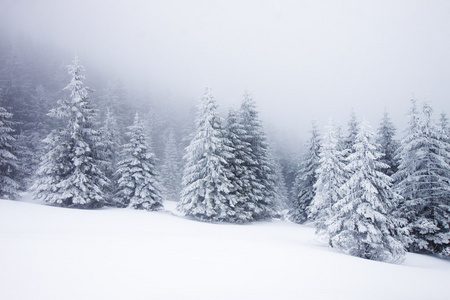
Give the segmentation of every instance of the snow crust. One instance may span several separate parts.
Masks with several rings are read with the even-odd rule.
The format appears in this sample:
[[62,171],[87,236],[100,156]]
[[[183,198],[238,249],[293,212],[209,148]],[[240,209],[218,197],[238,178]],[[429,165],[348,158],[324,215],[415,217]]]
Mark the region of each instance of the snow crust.
[[83,210],[54,207],[31,202],[26,196],[22,201],[0,200],[0,299],[286,299],[384,299],[448,299],[448,279],[450,275],[450,262],[429,256],[408,253],[404,262],[399,265],[366,260],[337,253],[323,245],[316,238],[312,227],[282,221],[262,222],[243,225],[202,223],[178,216],[174,211],[176,202],[164,202],[165,211],[151,212],[128,209],[105,208],[96,210]]

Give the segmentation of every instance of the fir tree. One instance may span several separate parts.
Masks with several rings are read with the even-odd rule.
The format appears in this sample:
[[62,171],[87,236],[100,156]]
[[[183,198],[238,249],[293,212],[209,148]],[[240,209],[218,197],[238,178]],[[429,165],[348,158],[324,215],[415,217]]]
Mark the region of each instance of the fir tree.
[[353,152],[353,145],[355,144],[357,133],[358,135],[358,123],[356,115],[356,113],[352,109],[350,119],[348,123],[348,135],[346,139],[345,140],[345,147],[347,150],[347,154],[345,155],[348,155]]
[[116,175],[118,179],[118,188],[116,192],[116,202],[137,209],[154,210],[158,210],[162,208],[162,198],[159,186],[158,176],[155,170],[155,155],[151,153],[147,143],[143,125],[139,118],[138,114],[136,114],[134,124],[128,128],[127,134],[130,138],[130,142],[124,145],[121,155],[122,159],[119,163]]
[[[119,156],[120,149],[119,148],[122,143],[121,135],[118,126],[116,118],[112,110],[108,108],[106,114],[103,126],[100,130],[101,134],[101,142],[99,145],[99,151],[101,159],[101,168],[106,177],[110,180],[109,185],[105,187],[105,193],[109,199],[113,199],[114,190],[116,189],[117,179],[116,181],[115,173],[117,170],[117,165],[120,159]],[[115,201],[111,201],[111,205],[121,206],[121,203],[112,203]]]
[[311,134],[311,139],[309,140],[307,152],[305,154],[302,158],[298,172],[294,182],[292,207],[289,213],[289,217],[293,222],[301,224],[307,221],[308,209],[314,197],[314,186],[317,180],[317,176],[316,172],[320,163],[320,144],[319,131],[315,122],[313,122]]
[[[439,138],[442,142],[443,146],[447,145],[448,149],[440,149],[443,151],[447,151],[447,153],[450,153],[450,134],[447,115],[443,112],[440,117],[439,122],[438,130]],[[446,162],[450,165],[450,160]]]
[[395,126],[391,121],[389,117],[388,112],[385,110],[382,120],[378,129],[377,143],[380,147],[379,150],[383,155],[381,161],[390,167],[383,170],[387,176],[392,176],[397,170],[398,164],[395,158],[396,152],[399,146],[397,142],[394,138],[396,130]]
[[49,98],[42,85],[39,85],[33,94],[29,96],[26,108],[28,113],[25,121],[23,119],[18,129],[16,137],[16,155],[21,158],[18,162],[21,186],[26,190],[28,188],[32,185],[41,158],[44,154],[44,146],[43,139],[47,136],[50,131],[49,127],[49,123],[45,117],[49,109],[47,97]]
[[412,147],[419,135],[419,113],[418,113],[416,101],[412,98],[411,103],[411,107],[408,113],[409,119],[408,127],[406,130],[405,137],[402,139],[401,144],[397,151],[396,158],[399,162],[398,170],[393,176],[395,183],[395,190],[404,198],[411,198],[415,188],[415,182],[407,179],[413,173],[417,166],[416,149]]
[[179,201],[179,197],[181,190],[181,177],[182,171],[179,152],[174,132],[171,128],[166,135],[165,145],[164,149],[163,158],[163,162],[161,168],[161,182],[162,182],[164,198],[170,201]]
[[230,193],[234,215],[236,222],[247,222],[252,220],[252,205],[249,198],[248,192],[252,186],[250,184],[252,173],[245,163],[251,161],[250,153],[251,151],[250,144],[243,139],[245,135],[245,131],[241,122],[239,122],[239,114],[234,110],[230,109],[227,119],[226,136],[226,141],[233,154],[227,157],[227,162],[232,173],[230,179],[232,186]]
[[239,121],[241,124],[244,134],[242,137],[243,142],[249,146],[243,164],[248,170],[250,174],[250,179],[245,191],[248,197],[247,205],[252,213],[254,220],[258,220],[272,218],[277,214],[276,209],[275,190],[276,182],[275,184],[274,168],[269,159],[268,146],[261,122],[258,116],[255,102],[246,91],[241,104]]
[[319,165],[316,172],[317,180],[314,186],[315,195],[310,205],[309,210],[308,218],[313,221],[316,229],[316,233],[321,235],[325,233],[327,220],[333,215],[332,207],[337,201],[341,199],[341,193],[340,188],[345,182],[347,174],[344,155],[344,150],[340,149],[339,132],[330,119],[321,147]]
[[444,256],[450,256],[450,166],[449,144],[442,137],[437,127],[432,121],[432,108],[428,103],[424,103],[421,117],[417,118],[417,111],[413,105],[411,117],[411,127],[402,145],[399,170],[394,176],[397,181],[396,188],[405,199],[399,209],[403,216],[408,220],[412,241],[410,248],[412,251],[438,254]]
[[448,122],[448,118],[446,114],[444,113],[442,113],[439,120],[439,130],[441,134],[444,138],[447,137],[448,137],[449,131]]
[[208,88],[205,93],[199,106],[196,122],[196,128],[195,135],[187,148],[187,152],[185,156],[186,163],[182,183],[182,188],[181,199],[177,207],[179,211],[198,220],[215,222],[228,221],[231,215],[232,219],[234,213],[231,208],[234,204],[234,200],[230,194],[233,186],[230,180],[232,174],[226,160],[232,155],[226,141],[225,133],[221,126],[221,121],[217,113],[217,106]]
[[269,160],[273,168],[273,175],[275,186],[274,192],[275,194],[275,210],[280,212],[289,208],[290,207],[289,202],[288,190],[286,186],[285,180],[283,174],[280,160],[276,159],[272,151],[269,151]]
[[101,132],[95,129],[94,122],[97,114],[91,103],[89,96],[90,89],[84,86],[83,82],[84,78],[83,72],[84,68],[76,57],[72,65],[68,65],[68,71],[72,78],[69,84],[65,88],[70,94],[70,100],[59,100],[60,107],[50,111],[50,116],[66,121],[66,126],[52,131],[44,141],[47,145],[46,152],[37,171],[37,179],[33,187],[36,198],[54,205],[67,207],[92,208],[103,206],[107,202],[103,191],[108,181],[99,167],[100,159],[97,150]]
[[400,241],[393,236],[398,222],[391,217],[390,212],[394,209],[398,196],[391,189],[391,178],[380,171],[388,166],[379,160],[383,154],[376,149],[375,136],[369,129],[367,123],[363,121],[355,141],[353,153],[348,158],[349,163],[347,168],[351,176],[340,189],[342,197],[333,205],[331,217],[325,223],[331,246],[341,250],[348,254],[368,259],[384,261],[396,261],[404,257],[404,250]]
[[0,106],[0,198],[14,199],[18,197],[20,185],[17,179],[18,173],[18,159],[15,154],[14,144],[15,138],[11,134],[14,130],[12,127],[13,123],[11,120],[13,115],[4,108]]

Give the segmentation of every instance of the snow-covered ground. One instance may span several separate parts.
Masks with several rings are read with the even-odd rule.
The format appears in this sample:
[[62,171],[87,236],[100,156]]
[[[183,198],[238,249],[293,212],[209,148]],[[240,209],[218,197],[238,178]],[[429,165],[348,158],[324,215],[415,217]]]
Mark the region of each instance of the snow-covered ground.
[[365,260],[340,254],[322,245],[316,238],[312,228],[281,221],[264,222],[245,225],[210,224],[193,221],[174,215],[174,203],[165,203],[167,211],[153,212],[119,209],[80,210],[52,207],[26,201],[0,200],[0,299],[228,299],[384,299],[449,299],[450,262],[425,255],[407,254],[405,262],[398,265]]

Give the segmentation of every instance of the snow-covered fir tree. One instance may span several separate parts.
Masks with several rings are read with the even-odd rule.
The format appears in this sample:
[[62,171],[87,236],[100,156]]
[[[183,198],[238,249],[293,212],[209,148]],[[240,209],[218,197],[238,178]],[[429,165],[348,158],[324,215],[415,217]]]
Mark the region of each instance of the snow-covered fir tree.
[[387,110],[385,110],[382,119],[378,128],[377,144],[380,146],[379,150],[383,155],[381,161],[389,166],[389,167],[382,171],[389,176],[391,176],[396,172],[398,167],[398,163],[395,158],[396,153],[399,146],[397,141],[394,139],[396,131],[396,129],[389,116]]
[[341,188],[340,192],[342,196],[333,206],[331,216],[325,223],[331,246],[351,255],[373,260],[388,261],[397,261],[403,258],[405,252],[402,243],[393,235],[399,222],[392,217],[391,212],[395,207],[399,197],[391,189],[391,178],[380,171],[388,166],[379,160],[383,154],[377,150],[375,142],[375,134],[371,132],[367,122],[363,122],[356,137],[353,153],[348,158],[349,163],[346,167],[351,176]]
[[411,101],[411,106],[408,112],[409,120],[405,135],[401,142],[401,144],[397,151],[395,159],[399,162],[398,171],[393,175],[394,181],[394,186],[397,192],[405,199],[412,198],[412,193],[416,190],[414,181],[407,179],[413,173],[416,168],[417,160],[416,153],[417,149],[413,149],[412,147],[419,135],[419,114],[416,102],[413,98]]
[[333,215],[332,207],[337,201],[341,199],[341,193],[340,189],[345,182],[347,174],[344,154],[344,150],[340,149],[341,142],[339,132],[331,120],[326,127],[326,131],[322,141],[319,157],[319,166],[316,172],[317,176],[317,180],[314,186],[315,195],[309,207],[309,211],[308,218],[313,221],[316,229],[316,233],[321,235],[325,233],[327,227],[325,224],[329,218]]
[[27,97],[26,114],[21,116],[23,120],[19,121],[20,126],[16,126],[18,134],[15,136],[16,140],[16,155],[20,158],[18,162],[20,175],[20,184],[26,191],[32,184],[41,158],[44,154],[44,146],[43,139],[47,136],[50,131],[50,126],[49,118],[45,117],[50,108],[48,99],[50,98],[41,84]]
[[243,139],[245,135],[245,131],[241,122],[239,122],[239,115],[237,111],[230,109],[227,119],[226,134],[226,142],[233,155],[229,155],[226,159],[229,167],[232,173],[230,179],[232,186],[230,193],[234,215],[235,222],[240,222],[242,223],[251,221],[253,219],[252,212],[254,207],[249,198],[249,191],[251,187],[250,183],[252,174],[246,163],[251,160],[250,154],[251,152],[250,144]]
[[105,175],[110,181],[109,185],[105,189],[105,193],[108,199],[111,199],[111,205],[121,206],[121,203],[114,203],[113,196],[114,192],[116,188],[117,181],[115,175],[116,170],[117,172],[117,166],[119,159],[120,149],[120,145],[123,144],[120,132],[118,126],[116,117],[112,110],[109,107],[106,112],[105,119],[103,125],[100,130],[101,134],[101,143],[99,146],[99,151],[101,159],[101,168]]
[[13,115],[4,108],[0,106],[0,198],[14,199],[18,197],[20,186],[17,176],[18,176],[18,159],[15,154],[14,144],[15,138],[11,134],[14,130],[12,127],[13,123],[12,120]]
[[[442,113],[439,120],[438,131],[440,136],[440,140],[442,140],[443,144],[444,145],[448,145],[446,146],[450,147],[450,128],[449,128],[447,115],[444,113]],[[448,148],[444,150],[448,152],[450,153],[450,148]],[[450,161],[448,161],[448,164],[450,164]]]
[[216,222],[229,221],[230,217],[234,218],[234,211],[231,209],[234,202],[230,192],[234,188],[230,180],[232,174],[227,162],[227,158],[232,155],[231,150],[228,145],[224,131],[221,124],[221,120],[217,113],[217,105],[209,89],[206,89],[199,106],[196,121],[196,129],[195,134],[189,145],[186,149],[185,159],[186,163],[183,176],[181,198],[177,206],[178,210],[186,215],[202,221]]
[[118,168],[116,174],[118,187],[116,193],[115,201],[131,208],[147,210],[158,210],[163,207],[159,181],[155,166],[155,156],[150,150],[147,142],[143,124],[137,113],[133,125],[128,127],[127,135],[130,139],[129,143],[124,145],[121,154],[122,159],[118,164]]
[[308,209],[315,195],[314,186],[317,180],[317,176],[316,172],[320,164],[320,140],[318,127],[314,121],[312,125],[311,137],[307,146],[307,152],[302,157],[297,175],[295,179],[292,194],[292,206],[289,213],[289,217],[293,222],[301,224],[308,220]]
[[44,141],[46,145],[46,153],[42,159],[37,174],[37,178],[33,188],[36,198],[51,204],[65,207],[92,208],[100,207],[106,204],[104,190],[108,183],[108,180],[100,169],[100,159],[97,151],[100,138],[100,131],[95,128],[94,123],[97,113],[93,106],[89,97],[90,89],[84,86],[84,68],[76,57],[72,64],[68,66],[68,72],[71,77],[71,82],[64,88],[70,93],[69,100],[62,100],[58,102],[60,106],[50,111],[50,116],[61,119],[66,122],[65,127],[53,130]]
[[350,119],[348,123],[348,134],[345,140],[345,147],[347,150],[347,154],[345,155],[348,155],[353,152],[353,145],[355,144],[357,133],[358,135],[358,129],[359,125],[357,119],[356,114],[353,109],[351,112]]
[[447,135],[449,131],[448,122],[448,118],[446,114],[444,113],[442,113],[439,120],[439,128],[441,132],[443,135]]
[[275,157],[274,151],[269,151],[269,160],[273,168],[273,175],[275,186],[274,193],[275,191],[275,211],[281,212],[284,210],[288,210],[290,206],[289,199],[289,193],[285,181],[283,174],[280,160]]
[[411,112],[411,125],[403,142],[400,154],[400,163],[398,172],[393,176],[396,180],[396,189],[405,198],[399,209],[403,216],[408,220],[412,243],[410,247],[411,251],[432,253],[450,257],[450,162],[449,143],[443,139],[437,126],[433,123],[431,106],[427,103],[423,104],[422,113],[419,118],[414,103]]
[[164,148],[162,165],[161,168],[161,181],[163,188],[163,194],[165,200],[174,201],[179,201],[181,189],[182,169],[180,155],[174,131],[170,128],[165,135],[166,137]]
[[[450,143],[450,133],[448,123],[448,118],[446,114],[444,113],[442,113],[439,120],[438,129],[440,135],[440,139],[447,143]],[[447,149],[447,151],[450,151],[450,149]]]
[[253,220],[259,220],[271,218],[277,215],[276,207],[275,192],[276,182],[275,184],[274,168],[269,159],[268,146],[267,140],[263,129],[261,120],[259,119],[255,101],[246,91],[243,97],[240,109],[240,116],[239,120],[242,126],[244,134],[242,140],[250,146],[243,164],[249,170],[251,175],[249,183],[250,187],[246,192],[249,199],[248,205],[252,212]]

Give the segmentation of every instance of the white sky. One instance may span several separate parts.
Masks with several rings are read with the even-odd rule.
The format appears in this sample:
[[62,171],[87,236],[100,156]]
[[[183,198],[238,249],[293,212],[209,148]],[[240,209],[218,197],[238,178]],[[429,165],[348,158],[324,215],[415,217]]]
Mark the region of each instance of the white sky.
[[366,118],[376,128],[386,106],[400,130],[405,126],[405,116],[411,97],[431,101],[437,115],[444,111],[450,114],[450,1],[274,1],[252,0],[203,1],[87,0],[72,1],[56,0],[0,0],[0,16],[5,27],[32,35],[40,40],[54,42],[70,51],[77,52],[82,60],[94,61],[109,71],[120,73],[126,83],[167,92],[184,101],[197,100],[201,95],[205,86],[210,86],[220,106],[227,108],[240,102],[243,91],[247,89],[253,94],[266,124],[277,128],[293,136],[307,136],[311,120],[316,119],[321,126],[331,117],[346,124],[353,107],[360,120]]

